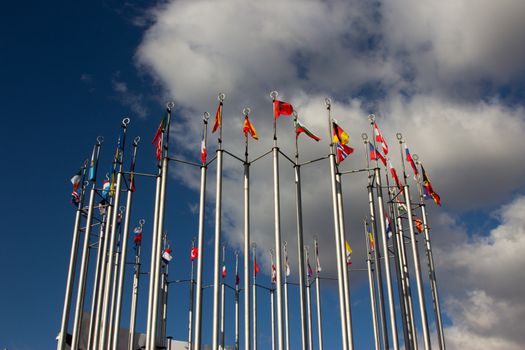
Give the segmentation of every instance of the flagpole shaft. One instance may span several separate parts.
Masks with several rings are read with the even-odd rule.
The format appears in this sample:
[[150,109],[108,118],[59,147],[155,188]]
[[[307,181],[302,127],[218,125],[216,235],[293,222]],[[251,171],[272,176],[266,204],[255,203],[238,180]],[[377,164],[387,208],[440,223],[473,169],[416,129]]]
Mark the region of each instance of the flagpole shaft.
[[397,325],[395,313],[395,308],[391,276],[391,271],[390,260],[388,252],[388,239],[385,224],[385,217],[382,194],[380,171],[379,166],[374,169],[375,174],[377,197],[379,213],[379,219],[382,237],[381,241],[384,254],[384,264],[386,277],[387,293],[389,308],[390,324],[392,336],[392,343],[394,350],[397,350],[399,346],[398,342]]
[[236,252],[236,267],[235,272],[236,270],[235,279],[236,277],[235,296],[235,350],[239,350],[239,293],[238,272],[238,252]]
[[[257,293],[255,264],[254,263],[253,281],[252,288],[253,298],[252,296],[253,316],[253,350],[257,350]],[[255,263],[256,255],[256,249],[255,244],[253,248],[253,253],[254,261]]]
[[[84,196],[86,188],[85,184],[82,182],[81,193],[79,203],[76,211],[70,256],[68,272],[66,284],[66,291],[64,300],[64,304],[61,322],[59,337],[57,346],[57,350],[64,350],[66,343],[66,337],[68,324],[71,305],[76,267],[78,251],[80,231],[79,230],[82,216],[81,215]],[[84,165],[82,180],[85,177],[86,169]]]
[[[249,290],[250,284],[250,213],[250,191],[249,184],[250,186],[249,175],[250,165],[248,162],[248,153],[246,149],[244,168],[244,241],[244,245],[243,249],[244,257],[243,282],[244,290],[244,350],[250,350],[251,346],[250,325],[250,294]],[[255,297],[255,288],[254,290],[254,299]],[[256,330],[254,326],[254,333]],[[254,283],[255,285],[255,278]],[[254,317],[255,319],[255,312]]]
[[128,350],[134,350],[135,331],[137,310],[138,292],[139,288],[140,276],[140,254],[141,246],[137,244],[136,248],[135,263],[135,269],[133,281],[132,298],[131,302],[130,321],[129,333],[128,342]]
[[270,292],[270,302],[271,322],[271,350],[275,350],[275,314],[274,295],[275,289],[271,287]]
[[[72,334],[72,344],[71,348],[74,349],[78,348],[80,332],[80,327],[84,304],[84,298],[87,280],[87,274],[89,258],[89,247],[94,205],[94,200],[96,192],[95,183],[93,182],[91,188],[86,221],[82,254],[79,276],[79,280],[75,310],[74,322]],[[94,157],[92,157],[92,161],[96,161],[98,164],[98,158],[100,150],[100,143],[97,143],[94,152]]]
[[[114,315],[116,304],[115,306],[116,301],[116,297],[118,278],[118,274],[120,263],[120,259],[121,253],[118,246],[119,242],[117,240],[117,243],[114,260],[113,261],[113,274],[111,302],[109,310],[109,316],[110,314],[109,321],[108,344],[107,349],[113,349],[112,342],[112,336],[114,329],[115,331],[114,324]],[[119,232],[119,241],[122,235]],[[116,328],[117,332],[118,334],[118,328]]]
[[[194,289],[195,285],[194,276],[194,258],[192,258],[191,263],[189,295],[188,330],[188,349],[192,350],[193,321],[194,296]],[[195,247],[195,238],[192,241],[192,247],[191,254],[193,254],[193,250]],[[198,257],[199,253],[197,253],[197,259]]]
[[[222,279],[221,284],[221,301],[220,322],[220,340],[221,348],[224,349],[225,339],[225,286],[224,279]],[[223,263],[224,265],[225,257],[225,248],[223,245]]]
[[[274,204],[275,226],[275,241],[276,273],[276,300],[277,314],[276,312],[277,320],[277,350],[283,350],[284,346],[283,338],[283,332],[282,299],[282,269],[281,238],[280,215],[280,201],[279,178],[279,167],[278,154],[279,150],[276,145],[273,148],[273,169],[274,191]],[[274,145],[277,142],[274,139]]]
[[374,339],[375,350],[381,350],[380,342],[378,320],[376,306],[376,298],[373,274],[372,261],[372,252],[366,222],[364,224],[365,240],[367,251],[367,260],[366,258],[369,286],[370,298],[372,318],[373,323]]
[[[194,345],[193,350],[200,350],[201,346],[202,313],[202,274],[203,264],[204,246],[203,242],[204,238],[205,201],[206,195],[206,177],[207,167],[204,163],[201,167],[200,189],[199,204],[199,216],[198,231],[197,246],[198,250],[197,265],[196,288],[195,308],[195,324]],[[207,140],[207,119],[203,118],[203,137],[205,145]]]
[[315,250],[316,272],[316,299],[317,315],[318,337],[318,350],[323,350],[323,340],[322,321],[321,304],[320,287],[319,268],[318,243],[317,239],[314,240]]
[[331,106],[328,99],[326,99],[328,117],[328,121],[330,145],[330,153],[329,157],[330,165],[330,172],[332,196],[333,215],[334,225],[334,234],[335,240],[337,276],[339,297],[339,304],[342,347],[343,350],[349,350],[348,339],[347,326],[344,289],[343,282],[343,273],[344,269],[341,252],[341,244],[339,232],[339,216],[337,200],[336,169],[334,146],[332,138],[333,131],[331,114]]
[[289,324],[288,303],[288,283],[285,276],[284,289],[284,308],[285,328],[286,332],[285,343],[285,350],[289,350]]
[[[308,324],[308,349],[314,350],[313,349],[313,343],[312,324],[312,320],[311,299],[311,283],[310,278],[307,278],[306,285],[306,299]],[[308,261],[308,252],[309,251],[305,250],[305,260]]]
[[[341,248],[340,246],[341,258],[343,261],[346,260],[346,247],[344,215],[343,203],[342,190],[341,175],[336,171],[336,179],[337,201],[338,208],[339,230],[340,240]],[[345,301],[346,330],[347,332],[349,350],[353,350],[353,335],[352,328],[350,291],[349,289],[347,264],[343,263],[343,285]]]

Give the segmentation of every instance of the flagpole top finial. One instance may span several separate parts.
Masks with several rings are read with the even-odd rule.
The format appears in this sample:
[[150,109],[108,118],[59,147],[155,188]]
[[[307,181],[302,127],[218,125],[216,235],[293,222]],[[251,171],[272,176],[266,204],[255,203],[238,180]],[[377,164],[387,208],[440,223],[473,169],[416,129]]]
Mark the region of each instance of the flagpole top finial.
[[270,93],[270,97],[274,100],[278,97],[279,93],[278,92],[274,90],[275,91],[271,91]]
[[219,102],[223,102],[224,101],[226,96],[225,94],[221,92],[221,93],[218,94],[218,100]]
[[396,135],[397,139],[401,142],[399,143],[403,142],[403,138],[402,134],[398,132],[397,134],[396,132]]
[[297,111],[294,109],[292,113],[293,116],[296,120],[298,116],[298,115]]
[[210,113],[208,112],[204,112],[203,115],[203,121],[206,122],[207,122],[210,116]]
[[366,143],[368,142],[368,135],[366,133],[362,133],[361,136],[365,144]]
[[244,115],[247,116],[250,114],[251,110],[249,107],[245,107],[242,112],[243,112]]
[[254,241],[251,245],[254,250],[257,246],[257,245]]
[[122,125],[123,127],[127,127],[130,122],[130,118],[126,117],[124,117],[122,121]]
[[287,241],[283,241],[283,246],[287,247],[285,246],[287,246]]
[[372,123],[375,122],[376,116],[374,114],[370,114],[368,117],[369,119]]
[[98,136],[96,139],[98,145],[101,145],[104,141],[104,137],[102,136]]
[[412,157],[415,162],[418,162],[419,158],[420,157],[416,154],[413,154]]
[[139,221],[139,225],[143,226],[145,223],[145,219],[140,219]]
[[325,98],[325,105],[328,107],[330,107],[332,102],[330,98],[326,97],[328,98]]
[[313,236],[314,242],[317,242],[318,240],[318,236],[316,235]]
[[173,101],[168,101],[170,102],[167,102],[166,106],[169,111],[171,111],[171,110],[175,105]]
[[133,144],[134,146],[138,146],[138,144],[140,141],[141,140],[140,136],[136,136],[134,139]]
[[119,208],[119,212],[122,213],[124,212],[125,208],[125,206],[120,206]]

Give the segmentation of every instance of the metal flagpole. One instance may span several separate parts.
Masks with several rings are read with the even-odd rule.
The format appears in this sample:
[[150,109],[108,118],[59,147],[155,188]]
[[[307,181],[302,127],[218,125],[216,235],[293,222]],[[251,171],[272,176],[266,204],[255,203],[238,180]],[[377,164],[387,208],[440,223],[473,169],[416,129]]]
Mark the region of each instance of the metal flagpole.
[[103,141],[103,138],[99,136],[93,150],[90,165],[90,176],[88,176],[88,180],[92,182],[90,193],[84,236],[83,248],[80,268],[78,289],[77,290],[77,295],[73,328],[72,335],[72,349],[77,349],[79,344],[80,328],[84,304],[84,298],[86,286],[89,255],[89,247],[94,205],[94,201],[96,192],[96,177],[100,148]]
[[235,285],[235,350],[239,350],[239,294],[238,271],[238,251],[236,251],[235,254],[235,280],[236,278]]
[[[306,300],[308,324],[308,349],[313,349],[312,323],[311,297],[311,284],[310,267],[308,270],[306,284]],[[309,263],[309,252],[307,247],[305,247],[304,252],[305,250],[305,255],[304,257],[306,261],[308,266],[310,266]]]
[[[213,288],[213,304],[212,337],[212,349],[217,349],[219,344],[219,297],[220,289],[219,289],[221,273],[220,268],[220,249],[221,237],[222,191],[222,160],[223,156],[222,141],[222,119],[219,128],[219,132],[218,147],[216,151],[217,156],[216,187],[215,224],[214,260],[213,275],[214,279]],[[221,120],[222,118],[222,103],[226,95],[221,92],[218,96]]]
[[[249,292],[250,280],[250,210],[249,206],[250,202],[249,181],[249,176],[250,164],[248,160],[248,136],[246,132],[245,137],[245,151],[244,174],[244,249],[243,247],[244,258],[243,280],[244,292],[244,349],[249,350],[251,341],[250,330],[250,294]],[[249,114],[250,110],[249,108],[245,108],[242,113]],[[255,274],[254,276],[254,301],[255,299]],[[254,335],[256,330],[254,320]],[[255,252],[255,245],[254,247],[254,254]],[[256,317],[254,312],[254,319]],[[256,347],[254,344],[254,350]]]
[[[375,283],[377,288],[377,295],[379,312],[379,316],[381,327],[381,333],[382,349],[388,349],[388,334],[386,320],[386,315],[384,301],[382,270],[382,267],[380,263],[381,255],[381,248],[378,244],[379,240],[378,237],[377,223],[375,211],[375,202],[373,192],[373,187],[375,172],[369,173],[367,188],[370,218],[372,235],[375,243],[375,247],[373,257],[373,264],[375,268],[375,275],[376,279]],[[370,170],[370,160],[368,155],[369,153],[368,137],[366,133],[362,133],[362,137],[364,144],[367,166]]]
[[[438,339],[441,350],[447,349],[446,348],[441,313],[438,291],[434,262],[430,239],[427,213],[426,209],[426,205],[424,202],[421,179],[421,175],[419,175],[417,183],[424,229],[425,245],[425,250],[426,254],[430,285],[432,293],[433,302],[436,324],[436,328],[438,335]],[[418,160],[417,154],[413,154],[413,159],[417,164],[421,164]]]
[[[128,350],[134,350],[133,346],[135,338],[135,331],[136,321],[137,307],[138,295],[140,276],[140,265],[141,241],[139,242],[135,241],[135,258],[134,273],[132,295],[130,317],[130,321],[128,343]],[[142,234],[143,228],[145,221],[144,219],[139,220],[140,234]],[[115,348],[118,349],[118,347]]]
[[[389,307],[390,324],[392,336],[392,343],[394,350],[399,349],[397,330],[397,325],[395,313],[395,308],[392,284],[391,276],[390,257],[389,259],[387,237],[385,223],[385,216],[382,195],[382,189],[380,171],[378,164],[377,157],[376,158],[376,166],[374,169],[376,184],[376,191],[379,213],[379,218],[381,233],[381,241],[383,250],[385,255],[383,260],[384,260],[385,271],[386,277],[387,295]],[[369,115],[369,120],[370,118],[372,128],[374,127],[375,115]],[[375,136],[373,142],[375,149]]]
[[[195,323],[194,350],[200,350],[201,344],[201,337],[202,305],[202,277],[203,255],[204,222],[205,210],[206,182],[206,178],[207,164],[203,162],[201,166],[200,191],[199,202],[199,216],[198,231],[197,248],[199,251],[197,259],[197,273],[195,290],[196,288],[196,297],[195,304],[196,308],[195,313]],[[206,148],[207,134],[207,125],[210,114],[206,111],[203,115],[203,139],[204,145]]]
[[152,245],[152,265],[150,268],[150,279],[153,279],[153,284],[150,283],[150,287],[154,287],[150,291],[152,301],[150,310],[148,310],[148,319],[150,324],[150,328],[148,332],[147,340],[149,340],[148,349],[154,350],[156,346],[157,334],[157,324],[159,308],[159,291],[160,267],[161,261],[160,256],[162,243],[161,239],[164,228],[164,214],[165,202],[166,184],[168,168],[168,156],[169,134],[171,118],[171,112],[174,105],[173,101],[172,102],[167,103],[167,118],[166,129],[162,137],[164,137],[163,146],[163,153],[160,180],[160,189],[157,218],[157,231],[153,234],[157,236],[156,245]]
[[379,331],[377,315],[376,306],[376,301],[374,281],[373,277],[372,258],[372,252],[370,239],[368,231],[366,219],[364,219],[364,225],[365,241],[367,249],[367,258],[366,260],[367,264],[368,278],[369,282],[370,298],[372,317],[373,324],[374,338],[375,350],[380,350],[381,346],[380,345]]
[[[112,263],[113,267],[113,275],[111,295],[111,301],[109,309],[109,320],[108,325],[109,329],[108,334],[108,344],[107,348],[112,350],[112,336],[114,329],[114,314],[115,308],[118,277],[119,266],[121,253],[121,246],[122,232],[120,224],[118,224],[119,228],[117,235],[117,240],[115,250],[115,252]],[[125,208],[121,206],[119,209],[119,220],[121,223]],[[117,332],[118,334],[118,327]]]
[[64,300],[64,304],[59,335],[57,346],[57,350],[65,350],[66,339],[73,289],[76,266],[78,251],[78,246],[80,231],[80,226],[82,217],[85,193],[88,182],[84,182],[85,178],[88,160],[86,160],[82,166],[81,188],[78,205],[77,206],[73,234],[69,265],[66,286],[66,291]]
[[[122,247],[122,251],[120,259],[120,269],[118,273],[118,281],[116,287],[117,294],[116,295],[116,302],[115,307],[112,340],[110,344],[117,350],[119,347],[119,338],[118,336],[120,327],[120,323],[122,300],[122,295],[124,282],[127,252],[127,247],[129,226],[129,222],[131,211],[133,193],[132,184],[132,180],[129,181],[128,186],[126,204],[126,210],[124,218],[123,226]],[[133,177],[134,167],[136,160],[138,145],[140,141],[140,137],[135,137],[133,144],[133,152],[130,172]]]
[[[274,226],[275,232],[275,242],[276,274],[276,287],[277,327],[277,341],[279,350],[283,350],[284,346],[283,339],[284,339],[283,334],[282,298],[282,269],[281,238],[280,215],[280,201],[279,178],[279,149],[277,145],[276,123],[276,119],[274,115],[274,129],[273,152],[273,170],[274,192],[274,210],[275,222]],[[270,95],[273,101],[272,107],[275,103],[275,100],[278,95],[277,91],[272,91]]]
[[256,243],[252,243],[253,251],[254,266],[253,271],[253,280],[252,289],[253,297],[252,295],[253,317],[253,350],[257,350],[257,301],[256,296],[257,298],[256,271],[255,267],[256,257]]
[[271,324],[271,350],[275,350],[275,339],[276,341],[275,334],[275,303],[274,298],[275,288],[275,284],[276,282],[274,278],[274,272],[276,275],[276,269],[274,264],[273,251],[274,250],[270,249],[271,265],[271,284],[269,292],[270,292],[270,302]]
[[108,312],[110,300],[110,292],[112,288],[112,275],[113,271],[112,266],[114,262],[114,255],[118,215],[120,201],[122,177],[123,153],[121,150],[124,150],[126,136],[127,126],[129,123],[129,118],[124,118],[122,121],[122,140],[118,140],[123,143],[119,144],[120,149],[117,149],[116,162],[117,160],[117,171],[116,184],[114,192],[114,198],[112,218],[109,238],[108,255],[105,277],[105,281],[102,279],[104,287],[104,293],[102,301],[102,313],[100,314],[101,324],[101,329],[99,345],[101,350],[106,347],[107,339],[107,334],[109,330],[108,319]]
[[318,239],[314,238],[315,253],[316,267],[316,297],[317,315],[318,337],[318,350],[323,350],[323,341],[322,320],[321,306],[320,285],[320,278],[319,274],[320,270],[319,262],[318,243]]
[[[299,289],[299,293],[301,324],[301,336],[303,349],[306,347],[308,337],[307,334],[307,325],[305,299],[306,299],[305,292],[305,281],[304,252],[302,209],[302,197],[299,159],[298,142],[297,136],[295,139],[295,163],[294,167],[295,173],[296,195],[296,211],[297,233],[298,261]],[[289,350],[289,329],[287,324],[287,344],[286,349]],[[297,112],[293,111],[294,123],[297,123]],[[287,294],[287,285],[285,287],[286,292]]]
[[288,242],[284,241],[283,245],[285,260],[285,266],[284,289],[284,305],[285,327],[286,334],[285,341],[285,346],[286,350],[289,350],[289,325],[288,302],[288,279],[289,269],[288,260],[287,247],[287,243]]
[[[221,283],[221,301],[220,322],[220,349],[224,349],[225,339],[225,330],[224,326],[225,320],[225,283],[224,278],[222,278]],[[223,269],[225,265],[225,246],[223,243],[222,250],[222,257]]]
[[344,290],[343,281],[343,273],[344,269],[341,252],[341,245],[339,231],[339,217],[336,191],[337,193],[336,177],[335,173],[336,169],[334,148],[333,137],[332,139],[333,129],[331,111],[331,100],[326,97],[325,102],[328,114],[329,137],[330,141],[330,155],[329,153],[331,180],[332,198],[334,222],[334,233],[335,239],[337,272],[338,276],[337,281],[338,279],[339,304],[341,328],[342,348],[344,350],[349,349],[347,334],[347,326]]
[[[161,290],[162,300],[161,321],[160,334],[161,332],[160,338],[163,345],[165,347],[166,337],[167,318],[168,310],[168,295],[169,284],[168,280],[169,270],[169,264],[165,262],[163,269],[161,283],[162,288]],[[164,233],[164,246],[163,250],[171,248],[167,239],[167,235],[168,234]]]
[[399,141],[401,158],[403,165],[403,170],[405,182],[404,189],[405,202],[407,207],[407,212],[412,252],[416,278],[416,282],[422,327],[425,350],[429,350],[431,347],[428,325],[426,307],[424,295],[420,264],[418,251],[414,228],[409,188],[405,169],[403,153],[403,138],[401,133],[397,133],[397,137]]
[[192,349],[193,322],[193,318],[194,296],[194,283],[195,285],[194,276],[194,259],[198,257],[198,253],[194,257],[195,242],[195,238],[192,239],[190,258],[191,262],[190,282],[189,291],[189,301],[188,324],[188,349]]

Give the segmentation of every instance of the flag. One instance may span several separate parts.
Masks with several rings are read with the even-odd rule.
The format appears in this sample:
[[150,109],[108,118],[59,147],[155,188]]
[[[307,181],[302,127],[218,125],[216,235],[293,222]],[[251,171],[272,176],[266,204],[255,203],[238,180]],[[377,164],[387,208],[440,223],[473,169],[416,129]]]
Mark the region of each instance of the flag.
[[167,264],[172,260],[172,256],[171,254],[172,250],[170,248],[166,248],[163,253],[162,256],[162,260],[163,260],[165,264]]
[[316,246],[316,268],[318,273],[322,271],[322,269],[320,263],[319,255],[318,250],[318,246]]
[[338,164],[345,160],[348,156],[349,154],[353,153],[354,149],[344,144],[338,143],[336,143],[337,157]]
[[389,218],[387,214],[385,214],[386,230],[387,237],[389,240],[392,236],[392,229]]
[[256,130],[253,126],[248,117],[246,114],[243,126],[243,131],[246,136],[249,133],[251,135],[253,139],[258,140],[258,136]]
[[286,275],[287,277],[290,276],[291,272],[288,260],[288,256],[285,257],[286,271]]
[[240,280],[238,272],[236,273],[235,284],[238,285],[239,285],[239,282]]
[[73,190],[76,191],[78,188],[80,184],[82,177],[82,169],[81,167],[78,171],[70,180],[73,186]]
[[298,121],[295,122],[296,138],[298,138],[300,133],[304,133],[308,136],[316,141],[320,141],[320,138],[311,132],[306,126],[302,124]]
[[346,261],[347,265],[352,264],[351,257],[352,252],[353,252],[351,247],[349,243],[345,240],[346,259]]
[[309,279],[312,278],[313,274],[313,271],[310,264],[309,257],[307,260],[308,273],[308,277]]
[[202,139],[201,144],[201,160],[202,164],[204,164],[206,163],[207,153],[206,147],[204,139]]
[[151,143],[156,146],[156,159],[159,160],[161,159],[162,151],[162,146],[163,132],[165,131],[166,125],[166,117],[164,117],[161,122],[157,130]]
[[424,231],[424,226],[423,222],[420,218],[416,217],[415,216],[414,221],[415,225],[418,232],[421,233]]
[[260,272],[260,268],[258,264],[257,265],[256,257],[254,257],[254,272],[255,276]]
[[80,198],[79,193],[75,190],[73,190],[71,194],[71,201],[73,205],[78,206],[78,205],[80,202]]
[[333,135],[332,139],[333,143],[339,143],[344,145],[348,144],[349,139],[349,135],[334,121],[333,123],[332,121],[333,131]]
[[274,100],[274,118],[276,118],[276,119],[281,115],[290,116],[293,112],[293,106],[289,103],[277,100]]
[[370,247],[371,251],[374,251],[375,249],[375,240],[374,240],[372,232],[369,231],[369,239]]
[[271,277],[271,281],[274,285],[276,282],[276,268],[275,264],[272,263],[271,268],[272,268]]
[[142,241],[142,226],[136,226],[133,231],[135,235],[133,239],[133,240],[136,245],[140,245]]
[[110,188],[111,186],[109,178],[106,178],[103,183],[101,195],[103,199],[107,199],[108,196],[110,192]]
[[376,139],[376,142],[380,142],[382,145],[382,149],[385,156],[388,154],[388,146],[385,139],[384,138],[380,132],[378,128],[377,123],[374,122],[374,131]]
[[370,160],[381,160],[381,161],[386,168],[386,160],[382,154],[380,152],[376,150],[372,143],[369,142],[370,154]]
[[95,161],[92,159],[90,162],[90,166],[88,170],[88,181],[93,181],[95,178]]
[[402,185],[400,180],[395,169],[392,165],[390,161],[389,160],[389,164],[391,175],[400,191],[404,190],[403,189],[403,185]]
[[218,129],[221,127],[222,119],[222,108],[223,104],[222,101],[220,101],[218,106],[215,117],[214,125],[212,131],[212,133],[215,133],[217,129]]
[[399,214],[402,215],[407,213],[408,211],[406,205],[403,203],[399,202],[399,200],[396,201],[396,202],[398,205]]
[[413,170],[414,174],[415,178],[416,176],[416,179],[419,173],[414,161],[406,144],[404,145],[405,149],[406,157],[406,161],[410,164]]
[[422,174],[423,176],[424,194],[425,199],[432,198],[437,205],[441,206],[440,200],[440,196],[434,191],[431,183],[429,178],[426,173],[422,165],[421,164]]
[[198,248],[196,247],[192,247],[190,253],[190,257],[191,261],[194,261],[197,257],[198,259]]
[[223,262],[222,273],[222,278],[225,279],[227,274],[226,266]]

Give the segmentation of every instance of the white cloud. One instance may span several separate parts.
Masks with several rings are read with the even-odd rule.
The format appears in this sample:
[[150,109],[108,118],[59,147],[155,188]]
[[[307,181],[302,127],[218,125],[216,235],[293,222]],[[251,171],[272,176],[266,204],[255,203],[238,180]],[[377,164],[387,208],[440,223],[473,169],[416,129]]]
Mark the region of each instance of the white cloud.
[[127,83],[119,79],[120,73],[117,72],[113,78],[112,81],[113,90],[117,93],[116,97],[120,103],[129,108],[137,117],[144,118],[147,114],[148,111],[144,104],[144,100],[143,95],[132,92],[129,88]]

